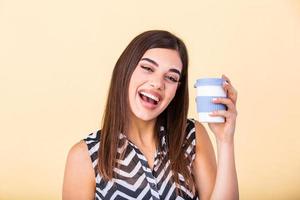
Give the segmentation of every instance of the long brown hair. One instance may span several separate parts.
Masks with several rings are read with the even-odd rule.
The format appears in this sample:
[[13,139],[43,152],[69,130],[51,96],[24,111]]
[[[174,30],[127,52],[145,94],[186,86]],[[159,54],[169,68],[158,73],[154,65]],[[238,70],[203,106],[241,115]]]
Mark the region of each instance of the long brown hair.
[[178,150],[178,147],[188,146],[184,145],[187,120],[187,115],[189,102],[188,83],[188,56],[186,47],[182,40],[168,31],[158,30],[150,30],[142,33],[134,38],[125,49],[118,60],[114,68],[111,80],[105,111],[103,117],[100,142],[100,147],[98,153],[98,171],[105,180],[111,180],[114,175],[113,168],[117,166],[116,159],[120,159],[117,153],[117,149],[119,142],[119,134],[127,131],[129,115],[129,101],[128,94],[129,82],[132,74],[145,52],[149,49],[156,48],[164,48],[177,50],[180,56],[182,63],[182,75],[175,96],[168,106],[158,117],[156,121],[155,128],[158,135],[159,127],[163,124],[166,128],[169,153],[168,153],[173,173],[173,179],[178,185],[179,181],[178,173],[183,175],[188,186],[192,187],[194,182],[188,168],[188,161],[184,154],[185,150]]

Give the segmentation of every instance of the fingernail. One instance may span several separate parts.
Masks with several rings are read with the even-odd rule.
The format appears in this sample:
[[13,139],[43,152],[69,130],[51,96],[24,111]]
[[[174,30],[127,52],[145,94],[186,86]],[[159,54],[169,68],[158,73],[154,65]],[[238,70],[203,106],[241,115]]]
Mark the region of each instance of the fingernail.
[[215,102],[216,100],[217,102],[217,98],[216,98],[211,99]]

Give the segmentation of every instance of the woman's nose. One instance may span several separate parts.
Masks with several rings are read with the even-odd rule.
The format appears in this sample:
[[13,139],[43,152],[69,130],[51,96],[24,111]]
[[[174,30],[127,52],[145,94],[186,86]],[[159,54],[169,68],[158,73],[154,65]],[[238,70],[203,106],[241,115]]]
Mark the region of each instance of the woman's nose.
[[164,88],[164,82],[162,78],[156,77],[158,78],[153,78],[150,82],[150,86],[151,86],[156,89],[161,90],[165,89]]

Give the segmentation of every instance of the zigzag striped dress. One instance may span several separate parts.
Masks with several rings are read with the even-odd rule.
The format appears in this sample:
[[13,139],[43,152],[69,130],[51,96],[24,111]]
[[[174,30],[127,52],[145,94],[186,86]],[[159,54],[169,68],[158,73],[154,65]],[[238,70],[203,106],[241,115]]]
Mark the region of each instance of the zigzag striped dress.
[[[119,137],[121,143],[118,148],[118,154],[125,150],[124,159],[116,161],[120,163],[119,167],[114,169],[116,173],[116,177],[109,181],[104,181],[97,171],[98,152],[100,141],[100,130],[90,134],[84,140],[87,144],[89,153],[92,161],[96,176],[95,179],[96,181],[95,200],[104,199],[130,199],[134,200],[139,199],[144,199],[146,200],[151,199],[155,200],[160,199],[198,199],[197,191],[194,193],[188,189],[183,176],[179,173],[180,184],[179,188],[182,192],[177,195],[175,189],[177,187],[171,178],[172,174],[170,167],[170,161],[167,154],[168,149],[166,141],[166,132],[163,126],[161,126],[159,136],[162,148],[157,148],[155,155],[153,170],[151,170],[145,157],[138,147],[131,142],[122,132]],[[191,173],[191,166],[195,156],[195,127],[193,119],[188,119],[186,133],[186,141],[189,146],[185,148],[186,150],[185,155],[190,161],[188,168]]]

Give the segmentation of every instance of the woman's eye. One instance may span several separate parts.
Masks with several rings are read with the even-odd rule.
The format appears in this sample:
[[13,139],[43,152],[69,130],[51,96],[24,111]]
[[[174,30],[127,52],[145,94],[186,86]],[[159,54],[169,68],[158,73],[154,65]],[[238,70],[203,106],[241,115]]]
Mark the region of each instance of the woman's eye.
[[179,81],[175,78],[171,76],[166,76],[167,79],[175,83]]
[[153,72],[152,68],[144,66],[142,66],[140,67],[146,71],[151,72]]

